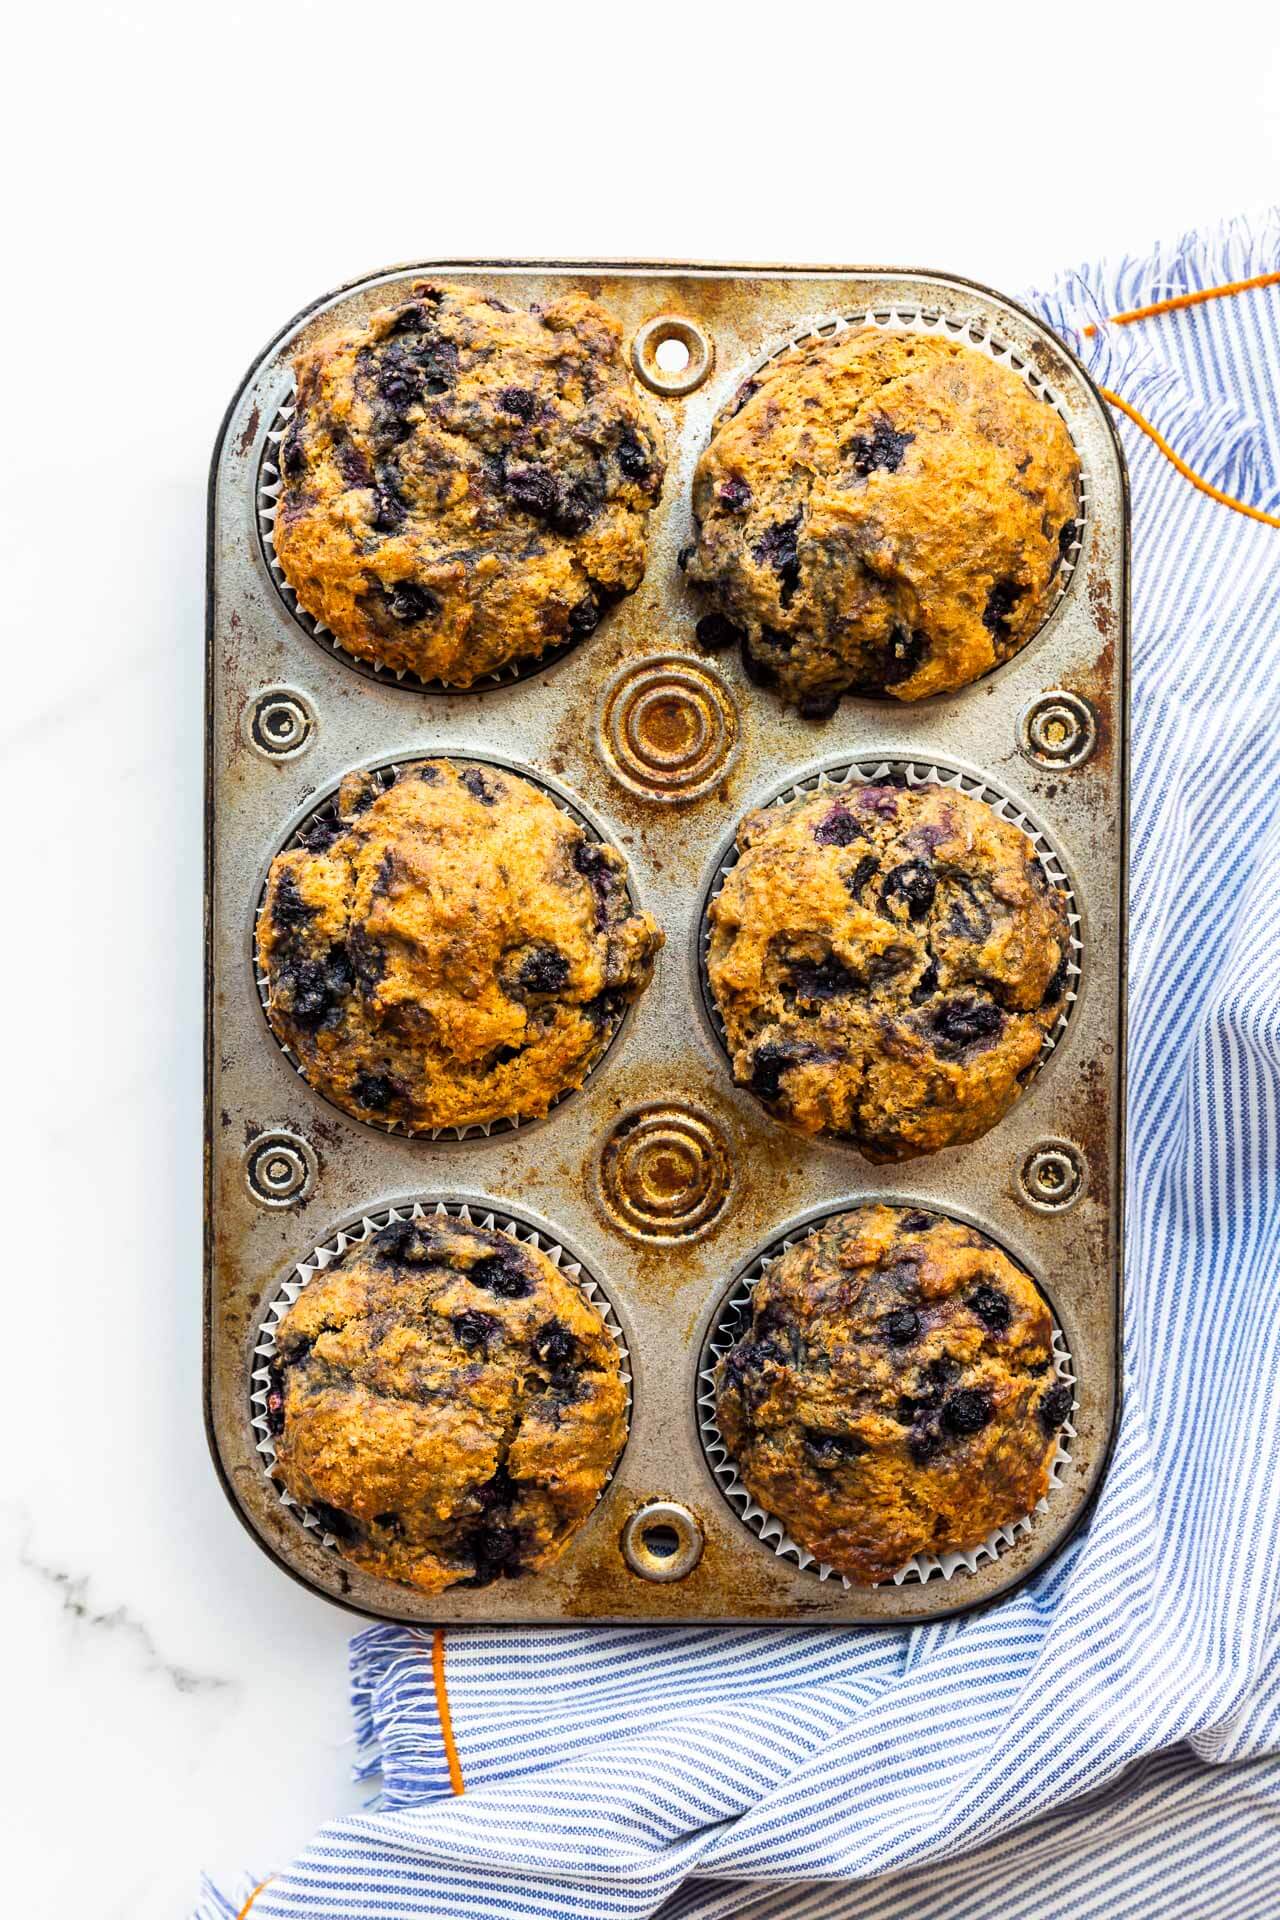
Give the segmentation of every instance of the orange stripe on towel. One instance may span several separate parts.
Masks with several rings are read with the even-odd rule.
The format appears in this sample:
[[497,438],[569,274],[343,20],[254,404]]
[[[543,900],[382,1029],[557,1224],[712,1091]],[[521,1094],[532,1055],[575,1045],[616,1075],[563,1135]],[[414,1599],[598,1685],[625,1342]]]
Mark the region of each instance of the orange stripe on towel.
[[1280,518],[1228,495],[1190,468],[1172,448],[1155,427],[1129,403],[1120,396],[1107,388],[1101,388],[1100,392],[1107,401],[1122,412],[1144,432],[1184,478],[1197,489],[1217,502],[1270,527],[1280,527]]
[[254,1905],[259,1895],[270,1882],[274,1875],[269,1877],[260,1883],[253,1890],[237,1916],[237,1920],[244,1920]]
[[432,1665],[437,1711],[440,1724],[452,1791],[457,1796],[465,1793],[465,1785],[461,1765],[454,1737],[445,1676],[445,1632],[442,1627],[434,1630],[432,1646]]
[[[1103,397],[1139,427],[1188,482],[1211,499],[1254,520],[1272,527],[1280,527],[1280,518],[1230,496],[1199,475],[1177,454],[1154,426],[1129,403],[1109,389],[1100,388]],[[1248,291],[1280,284],[1279,270],[1171,297],[1110,316],[1110,324],[1123,325]],[[1097,336],[1098,326],[1091,324],[1082,330],[1087,337]]]
[[[1109,316],[1111,324],[1125,325],[1168,312],[1186,308],[1219,298],[1280,283],[1280,270],[1175,296],[1134,309]],[[1099,329],[1090,323],[1084,330],[1085,336],[1094,337]]]

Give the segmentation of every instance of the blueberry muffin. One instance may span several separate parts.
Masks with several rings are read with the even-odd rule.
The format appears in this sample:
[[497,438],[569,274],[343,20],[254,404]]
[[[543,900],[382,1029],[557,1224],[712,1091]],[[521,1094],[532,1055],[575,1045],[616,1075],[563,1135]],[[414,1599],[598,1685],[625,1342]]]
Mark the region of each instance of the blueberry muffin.
[[275,554],[302,608],[329,628],[343,648],[358,658],[460,687],[588,635],[611,603],[637,588],[645,568],[647,518],[661,491],[664,463],[660,432],[624,365],[620,328],[608,312],[574,292],[541,309],[522,310],[473,289],[419,283],[409,297],[319,341],[296,358],[297,407],[279,451],[282,486],[274,529]]
[[595,1505],[626,1437],[626,1394],[617,1346],[596,1308],[544,1253],[505,1235],[439,1216],[395,1221],[312,1279],[278,1326],[265,1413],[276,1451],[275,1477],[331,1532],[344,1556],[367,1573],[431,1593],[541,1569],[555,1560]]
[[750,1327],[720,1364],[717,1387],[718,1425],[744,1484],[800,1545],[856,1583],[870,1584],[891,1576],[917,1553],[966,1552],[996,1530],[1029,1514],[1046,1491],[1058,1433],[1072,1410],[1073,1390],[1053,1373],[1050,1309],[1031,1279],[976,1230],[927,1213],[870,1205],[834,1218],[767,1268],[752,1295]]
[[662,935],[652,917],[632,910],[622,855],[595,841],[539,788],[494,767],[432,760],[409,765],[388,788],[380,776],[353,774],[342,783],[333,817],[321,813],[271,866],[256,936],[269,1022],[313,1086],[358,1119],[419,1131],[541,1116],[560,1095],[578,1086],[608,1045],[627,1006],[647,985]]
[[685,555],[687,576],[714,604],[696,628],[706,648],[739,642],[748,674],[815,719],[830,714],[845,691],[913,700],[962,687],[1013,655],[1037,632],[1053,602],[1061,563],[1077,536],[1080,466],[1064,422],[1011,369],[953,338],[862,328],[801,350],[765,368],[743,385],[698,464],[692,489],[697,542]]
[[1003,1117],[1035,1070],[1045,1038],[1064,1015],[1071,963],[1067,909],[1025,834],[974,797],[940,786],[865,785],[829,790],[747,815],[737,833],[739,856],[709,908],[708,982],[723,1024],[735,1078],[796,1129],[847,1137],[872,1161],[899,1161],[978,1138]]

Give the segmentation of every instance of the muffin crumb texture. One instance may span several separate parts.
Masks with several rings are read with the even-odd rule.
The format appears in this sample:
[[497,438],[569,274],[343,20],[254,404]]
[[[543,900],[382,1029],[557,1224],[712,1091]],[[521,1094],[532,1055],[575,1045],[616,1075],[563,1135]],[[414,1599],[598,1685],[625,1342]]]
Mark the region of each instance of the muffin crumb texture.
[[710,598],[697,635],[709,650],[739,643],[748,675],[815,719],[831,714],[843,693],[885,695],[908,701],[963,687],[1018,652],[1040,627],[1053,603],[1061,568],[1079,533],[1080,468],[1070,435],[1054,407],[1036,396],[1012,369],[954,338],[862,327],[791,353],[745,381],[697,465],[693,495],[697,540],[685,559],[687,580]]
[[981,801],[950,787],[871,785],[834,788],[747,815],[737,833],[739,856],[709,908],[708,981],[723,1024],[735,1078],[797,1130],[848,1138],[871,1161],[898,1161],[979,1138],[1007,1112],[1038,1065],[1045,1039],[1065,1013],[1072,974],[1069,922],[1063,894],[1052,885],[1029,837]]
[[541,790],[514,774],[487,765],[434,760],[409,764],[388,787],[383,776],[352,774],[341,785],[335,818],[318,815],[271,867],[257,938],[269,1022],[315,1088],[358,1119],[420,1131],[537,1117],[582,1080],[607,1047],[629,1002],[645,988],[663,936],[650,916],[632,911],[623,856],[594,840]]
[[367,1573],[435,1595],[455,1585],[479,1586],[545,1568],[555,1560],[594,1507],[626,1438],[626,1392],[617,1345],[596,1308],[539,1248],[504,1234],[438,1215],[393,1221],[314,1278],[281,1319],[269,1372],[265,1419],[276,1449],[275,1476],[333,1537],[342,1556]]
[[645,570],[647,516],[661,493],[665,464],[660,430],[625,367],[620,329],[613,317],[579,292],[527,311],[471,288],[422,283],[398,304],[372,312],[365,324],[323,337],[296,358],[297,406],[280,446],[281,491],[273,531],[275,554],[298,603],[358,659],[461,687],[587,637],[613,602],[636,589]]
[[968,1553],[994,1532],[1029,1515],[1048,1489],[1058,1436],[1072,1409],[1073,1389],[1054,1374],[1050,1309],[1033,1281],[980,1232],[935,1214],[871,1205],[832,1219],[769,1265],[752,1293],[750,1326],[721,1362],[717,1383],[718,1425],[744,1485],[800,1546],[858,1585],[892,1577],[917,1554]]

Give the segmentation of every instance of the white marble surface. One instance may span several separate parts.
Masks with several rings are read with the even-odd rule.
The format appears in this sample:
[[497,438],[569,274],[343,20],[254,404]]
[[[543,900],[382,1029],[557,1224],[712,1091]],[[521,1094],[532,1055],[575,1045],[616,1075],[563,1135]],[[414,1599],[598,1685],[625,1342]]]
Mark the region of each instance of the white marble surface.
[[[1172,14],[1152,47],[1138,7],[1110,6],[1103,45],[1072,39],[1059,15],[1024,11],[1015,24],[956,9],[879,16],[818,0],[797,19],[795,56],[754,41],[747,9],[525,9],[518,18],[413,5],[178,8],[124,1],[25,11],[6,44],[16,86],[2,123],[11,265],[0,511],[6,678],[1,706],[12,902],[3,944],[9,1269],[4,1289],[7,1429],[0,1510],[10,1842],[5,1859],[6,1908],[31,1920],[182,1920],[200,1867],[268,1869],[330,1813],[359,1804],[348,1776],[344,1617],[290,1583],[257,1551],[227,1509],[206,1457],[200,1410],[201,710],[205,476],[219,417],[246,363],[284,318],[331,283],[401,258],[493,253],[881,261],[949,267],[1015,290],[1071,259],[1116,249],[1250,203],[1278,177],[1277,27],[1254,8],[1215,7],[1213,39],[1182,40]],[[1143,112],[1118,121],[1135,73],[1144,72]]]

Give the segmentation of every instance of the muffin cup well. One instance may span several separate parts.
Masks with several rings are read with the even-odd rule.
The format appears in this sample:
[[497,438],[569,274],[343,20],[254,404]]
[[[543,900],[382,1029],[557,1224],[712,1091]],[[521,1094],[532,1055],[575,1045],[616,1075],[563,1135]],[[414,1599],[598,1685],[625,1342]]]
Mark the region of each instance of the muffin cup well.
[[[1023,1085],[1023,1093],[1036,1080],[1066,1031],[1080,993],[1084,967],[1083,919],[1076,891],[1060,853],[1038,825],[1004,791],[986,779],[939,759],[873,755],[860,760],[843,757],[777,792],[752,811],[779,809],[822,792],[835,796],[869,784],[891,784],[909,789],[939,785],[983,802],[1001,819],[1017,827],[1030,841],[1048,881],[1065,899],[1070,945],[1062,1011],[1053,1028],[1045,1035],[1039,1057]],[[737,824],[721,850],[710,882],[704,891],[697,933],[697,962],[702,1001],[707,1020],[732,1072],[732,1058],[724,1025],[709,979],[710,928],[709,910],[738,861]],[[856,1147],[849,1135],[823,1131],[817,1138],[833,1144]],[[788,1124],[771,1114],[777,1125]]]
[[[265,906],[270,867],[281,853],[306,844],[307,831],[317,822],[336,819],[341,779],[307,809],[276,848],[261,879],[253,911],[252,940],[252,972],[268,1034],[299,1077],[335,1111],[377,1132],[441,1144],[481,1139],[528,1129],[551,1117],[563,1103],[580,1094],[610,1053],[626,1025],[632,1006],[626,1004],[613,1020],[604,1042],[579,1086],[567,1088],[550,1103],[547,1114],[533,1117],[510,1116],[491,1121],[431,1128],[415,1127],[393,1119],[383,1123],[351,1113],[310,1081],[302,1061],[276,1032],[268,1016],[269,982],[258,951],[258,928]],[[481,754],[450,748],[433,755],[428,753],[357,770],[377,782],[382,793],[388,791],[403,773],[429,759],[500,768],[537,789],[598,844],[609,844],[595,822],[541,774],[496,754]],[[627,865],[626,895],[633,911],[640,911]]]
[[[266,1303],[253,1347],[249,1387],[250,1421],[264,1472],[282,1506],[289,1508],[300,1523],[327,1548],[340,1555],[339,1544],[309,1509],[296,1500],[275,1476],[276,1448],[266,1417],[271,1365],[277,1350],[276,1333],[286,1313],[316,1274],[325,1271],[352,1247],[362,1244],[395,1221],[448,1219],[483,1230],[501,1232],[517,1244],[529,1244],[545,1255],[563,1275],[572,1281],[596,1309],[618,1349],[626,1400],[624,1423],[629,1434],[632,1408],[632,1376],[628,1346],[611,1302],[597,1280],[552,1237],[502,1209],[483,1210],[480,1205],[440,1200],[403,1204],[369,1213],[337,1232],[304,1257]],[[609,1470],[596,1501],[602,1500],[618,1468],[626,1440]]]
[[[1039,624],[1009,659],[1019,658],[1044,630],[1066,596],[1079,565],[1090,520],[1091,492],[1087,465],[1067,409],[1038,368],[1006,342],[977,314],[967,317],[932,307],[898,306],[859,310],[832,318],[777,341],[746,369],[733,393],[712,422],[711,438],[742,404],[743,390],[758,374],[821,343],[830,344],[843,334],[871,327],[887,333],[913,333],[960,341],[1019,377],[1033,395],[1058,415],[1071,441],[1079,467],[1075,537],[1062,556],[1054,587]],[[983,679],[1009,662],[999,662],[978,678]],[[884,698],[889,696],[874,694],[863,697]]]
[[266,434],[258,466],[255,497],[255,517],[263,560],[281,601],[292,620],[327,653],[347,667],[384,684],[432,694],[454,695],[489,691],[528,679],[557,663],[583,642],[572,639],[533,656],[508,662],[504,666],[463,686],[440,678],[425,678],[408,668],[394,668],[349,650],[331,629],[301,606],[295,591],[289,583],[275,550],[274,525],[283,483],[278,461],[279,448],[297,409],[292,396],[280,405]]
[[[821,1581],[838,1580],[847,1591],[856,1584],[793,1540],[782,1521],[762,1508],[744,1483],[720,1431],[716,1405],[716,1374],[720,1363],[749,1324],[753,1290],[767,1269],[791,1248],[820,1231],[849,1207],[875,1204],[875,1196],[860,1195],[844,1207],[825,1213],[770,1244],[740,1273],[725,1294],[703,1345],[697,1380],[697,1426],[707,1466],[723,1498],[743,1524],[781,1558],[788,1558]],[[940,1555],[921,1553],[911,1558],[880,1586],[941,1579],[948,1582],[962,1572],[975,1573],[982,1561],[993,1560],[1027,1534],[1063,1484],[1071,1459],[1069,1444],[1076,1431],[1069,1417],[1058,1431],[1047,1491],[1033,1511],[988,1534],[976,1547]],[[1064,1339],[1055,1319],[1051,1336],[1053,1367],[1057,1380],[1074,1388],[1077,1380]],[[902,1207],[902,1195],[890,1195],[885,1204]],[[935,1202],[928,1202],[931,1211],[939,1211]]]

